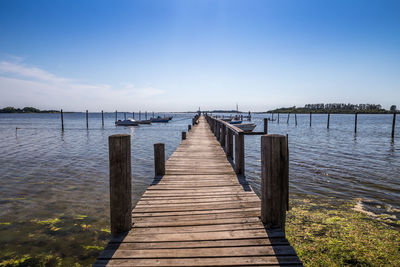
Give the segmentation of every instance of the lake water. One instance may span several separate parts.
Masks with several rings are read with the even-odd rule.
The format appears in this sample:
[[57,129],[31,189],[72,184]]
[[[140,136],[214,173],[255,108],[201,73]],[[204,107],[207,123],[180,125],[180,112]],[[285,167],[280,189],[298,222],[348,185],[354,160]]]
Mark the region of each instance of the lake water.
[[[194,114],[173,114],[173,120],[166,124],[141,125],[137,127],[115,127],[114,122],[114,113],[105,113],[105,126],[101,127],[101,113],[89,113],[89,129],[86,129],[85,113],[65,113],[64,117],[65,131],[61,131],[60,114],[0,114],[0,261],[24,254],[56,254],[68,261],[90,264],[109,237],[108,228],[109,221],[108,168],[108,135],[123,133],[132,134],[132,151],[133,197],[135,204],[153,179],[153,143],[164,142],[168,158],[180,143],[181,132],[186,130]],[[310,196],[322,199],[333,198],[352,201],[358,198],[370,212],[387,214],[398,220],[400,216],[400,128],[397,123],[395,139],[391,139],[392,115],[358,115],[358,133],[354,135],[354,115],[331,115],[329,131],[326,126],[327,114],[313,114],[312,127],[309,126],[309,115],[297,115],[298,125],[294,126],[294,115],[287,124],[287,114],[281,114],[281,122],[269,122],[269,133],[289,134],[290,166],[290,196],[295,199]],[[245,136],[246,177],[258,195],[260,184],[260,136]],[[268,115],[254,114],[252,119],[258,125],[255,131],[263,131],[262,118]]]

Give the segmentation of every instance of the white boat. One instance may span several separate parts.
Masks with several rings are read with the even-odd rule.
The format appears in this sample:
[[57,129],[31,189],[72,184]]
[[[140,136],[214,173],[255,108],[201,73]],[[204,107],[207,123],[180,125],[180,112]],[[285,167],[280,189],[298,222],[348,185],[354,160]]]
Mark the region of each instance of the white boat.
[[119,120],[114,123],[118,126],[137,126],[138,124],[138,122],[131,118],[129,118],[125,120]]
[[256,124],[255,124],[251,122],[247,122],[249,123],[245,123],[235,124],[234,126],[241,129],[242,130],[246,132],[250,132],[252,131],[256,128]]

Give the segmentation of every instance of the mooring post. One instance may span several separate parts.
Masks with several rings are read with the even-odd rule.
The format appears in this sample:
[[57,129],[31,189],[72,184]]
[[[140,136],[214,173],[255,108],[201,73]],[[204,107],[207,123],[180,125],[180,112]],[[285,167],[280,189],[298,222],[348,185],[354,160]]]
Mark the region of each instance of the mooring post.
[[117,122],[117,109],[115,112],[115,122]]
[[86,124],[88,130],[88,110],[86,110]]
[[248,121],[251,121],[251,112],[249,110],[248,115]]
[[133,111],[132,113],[132,117],[134,120],[135,116],[135,113]]
[[355,116],[355,122],[354,133],[357,133],[357,120],[358,114],[356,111]]
[[261,219],[268,229],[279,228],[285,233],[285,226],[286,212],[288,205],[288,192],[289,188],[288,177],[288,155],[287,138],[282,135],[273,134],[269,135],[265,135],[261,137],[261,163],[262,167],[261,176]]
[[125,134],[109,135],[109,147],[110,189],[110,208],[111,230],[112,236],[116,236],[119,234],[125,233],[131,229],[132,221],[132,217],[131,180],[131,136]]
[[227,128],[227,132],[226,145],[226,152],[227,158],[232,159],[233,157],[233,133],[231,129]]
[[154,145],[154,160],[155,172],[155,176],[161,176],[165,175],[165,145],[162,143],[157,143],[155,144]]
[[62,108],[60,113],[61,115],[61,126],[63,132],[64,130],[64,124],[63,115],[63,111]]
[[310,128],[312,125],[312,113],[310,111]]
[[264,118],[264,134],[267,134],[268,132],[268,118]]
[[191,129],[191,125],[188,125],[188,131],[192,130]]
[[102,109],[101,113],[102,117],[102,127],[104,127],[104,113]]
[[154,112],[152,112],[152,118],[154,118]]
[[147,120],[147,110],[145,113],[145,120]]
[[278,125],[280,121],[280,113],[278,111]]
[[139,111],[139,120],[141,120],[141,111]]
[[287,118],[287,124],[289,124],[290,114],[290,113],[289,111]]
[[244,135],[242,134],[237,133],[236,135],[235,133],[235,172],[240,175],[244,175],[245,170],[244,151]]
[[295,126],[297,126],[297,113],[295,113]]
[[271,119],[273,123],[274,117],[274,113],[272,113],[272,119]]
[[182,132],[181,135],[181,139],[184,140],[186,139],[186,132]]
[[327,126],[327,129],[329,129],[330,123],[330,112],[328,112]]
[[393,116],[392,129],[391,138],[394,139],[395,134],[395,130],[396,116],[396,111],[394,111]]
[[124,112],[124,120],[126,120],[126,112]]

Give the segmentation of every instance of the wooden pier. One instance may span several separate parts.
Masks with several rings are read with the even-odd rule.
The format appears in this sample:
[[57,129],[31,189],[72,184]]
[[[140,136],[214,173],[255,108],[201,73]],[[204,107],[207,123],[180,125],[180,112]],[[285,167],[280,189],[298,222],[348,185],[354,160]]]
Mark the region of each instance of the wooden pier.
[[[160,174],[148,188],[132,212],[132,228],[127,232],[114,235],[93,266],[255,266],[280,266],[289,265],[301,266],[302,264],[280,228],[269,230],[261,220],[261,202],[244,178],[242,168],[235,171],[221,144],[221,140],[232,143],[232,137],[221,137],[221,133],[232,133],[232,129],[221,128],[222,122],[213,125],[202,116],[194,120],[185,138],[165,164],[156,158],[156,172]],[[165,149],[156,143],[155,155],[163,154]],[[218,140],[215,136],[215,127],[219,127]],[[239,158],[245,156],[236,154]]]

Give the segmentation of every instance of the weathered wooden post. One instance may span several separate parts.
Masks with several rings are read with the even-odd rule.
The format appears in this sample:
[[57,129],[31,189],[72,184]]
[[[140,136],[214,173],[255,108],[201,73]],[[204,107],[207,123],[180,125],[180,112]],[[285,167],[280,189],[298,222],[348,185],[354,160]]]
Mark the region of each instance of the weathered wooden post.
[[310,128],[312,125],[312,113],[310,111]]
[[274,117],[274,113],[272,113],[272,119],[271,119],[273,123]]
[[280,113],[278,111],[278,125],[280,121]]
[[165,145],[162,143],[157,143],[155,144],[154,145],[154,162],[155,172],[155,176],[161,176],[165,175]]
[[182,132],[181,135],[181,139],[184,140],[186,139],[186,132]]
[[248,115],[248,121],[251,121],[251,112],[249,110]]
[[396,111],[394,111],[393,115],[392,130],[391,134],[391,138],[394,139],[395,134],[395,130],[396,116]]
[[63,115],[63,111],[62,108],[60,114],[61,112],[61,126],[63,132],[64,130],[64,124]]
[[102,117],[102,127],[104,127],[104,114],[103,110],[101,111]]
[[355,116],[355,122],[354,133],[357,133],[357,118],[358,114],[356,111]]
[[289,111],[287,118],[287,124],[289,124],[290,114],[290,113]]
[[226,132],[226,126],[227,125],[223,124],[221,126],[221,131],[220,142],[223,148],[224,146],[225,148]]
[[295,126],[297,126],[297,113],[295,113]]
[[231,129],[229,128],[227,129],[226,146],[226,152],[227,158],[232,159],[233,157],[233,133]]
[[88,110],[86,110],[86,124],[88,130]]
[[132,113],[132,117],[134,120],[135,116],[135,113],[133,111]]
[[141,120],[141,111],[139,111],[139,120]]
[[279,228],[284,232],[285,228],[286,211],[288,207],[288,193],[289,189],[288,174],[288,155],[287,138],[282,135],[272,134],[270,135],[265,135],[261,137],[261,162],[262,166],[261,177],[261,219],[268,229]]
[[264,134],[267,134],[268,132],[268,118],[264,118]]
[[131,180],[131,136],[125,134],[109,135],[109,157],[110,179],[110,206],[111,232],[112,236],[117,236],[117,235],[128,231],[131,229],[132,221],[132,217]]
[[117,109],[115,112],[115,122],[117,122]]
[[244,151],[244,135],[239,133],[238,133],[236,134],[235,135],[235,172],[240,175],[244,175],[245,171]]
[[126,120],[126,112],[124,112],[124,120]]
[[154,112],[152,112],[152,118],[156,118],[154,116]]
[[147,111],[145,111],[145,120],[147,120]]
[[330,112],[328,112],[327,126],[327,129],[329,129],[330,123]]
[[192,130],[191,129],[191,125],[188,125],[188,131]]

